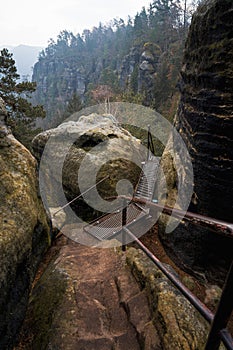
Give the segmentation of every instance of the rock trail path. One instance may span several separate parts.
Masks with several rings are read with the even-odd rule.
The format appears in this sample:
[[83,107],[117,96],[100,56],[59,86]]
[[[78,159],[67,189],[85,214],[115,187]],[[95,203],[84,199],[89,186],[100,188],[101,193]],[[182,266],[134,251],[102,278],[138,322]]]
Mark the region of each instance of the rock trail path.
[[[61,274],[66,280],[65,294],[59,302],[59,306],[49,312],[51,317],[48,332],[47,349],[78,350],[157,350],[161,349],[158,333],[152,321],[145,291],[141,291],[137,282],[126,263],[124,255],[112,248],[103,249],[99,248],[91,248],[74,242],[63,236],[59,238],[61,246],[59,253],[50,270]],[[40,287],[40,304],[43,299],[43,288],[51,288],[47,286],[51,276],[46,271],[39,285],[35,287],[34,295],[39,294],[36,290]],[[34,339],[31,346],[36,349],[40,341],[37,334],[32,334],[30,338]],[[31,328],[38,331],[38,324],[35,316]]]
[[[76,303],[76,308],[75,312],[76,316],[74,321],[78,331],[72,335],[72,340],[74,348],[87,350],[92,349],[99,349],[103,350],[112,349],[126,350],[148,349],[153,349],[151,342],[155,342],[156,331],[151,321],[149,308],[146,296],[140,289],[137,283],[131,273],[125,265],[124,259],[111,249],[86,248],[88,247],[74,245],[73,247],[65,248],[64,250],[66,258],[67,270],[71,267],[70,275],[73,275],[73,280],[77,279],[74,283],[74,296]],[[77,267],[79,271],[75,271]]]

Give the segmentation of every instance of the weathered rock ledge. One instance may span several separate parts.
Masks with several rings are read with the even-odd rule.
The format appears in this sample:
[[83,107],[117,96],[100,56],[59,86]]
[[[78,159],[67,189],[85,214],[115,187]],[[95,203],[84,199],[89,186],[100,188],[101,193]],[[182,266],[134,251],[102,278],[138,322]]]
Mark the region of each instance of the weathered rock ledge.
[[[169,350],[180,349],[192,350],[199,349],[203,349],[207,336],[209,327],[207,323],[194,308],[185,298],[172,284],[165,276],[142,251],[138,249],[130,248],[127,252],[126,260],[133,274],[148,297],[153,322],[156,326],[161,343],[161,349]],[[171,266],[167,266],[170,270]]]
[[21,342],[15,350],[22,348],[68,350],[77,349],[126,350],[130,349],[159,350],[164,349],[168,350],[181,349],[189,350],[202,349],[206,339],[208,327],[193,308],[171,285],[163,275],[149,260],[142,252],[134,248],[128,248],[126,255],[113,248],[104,249],[86,247],[73,242],[61,235],[54,247],[56,254],[43,274],[36,284],[32,292],[27,318],[21,334]]
[[[98,186],[98,194],[94,190],[88,193],[90,206],[88,207],[84,200],[76,201],[72,208],[77,211],[77,215],[82,215],[82,210],[86,221],[87,213],[93,218],[93,208],[99,209],[101,199],[117,195],[118,182],[123,179],[126,179],[133,185],[126,188],[131,194],[139,176],[141,163],[143,159],[143,149],[139,140],[134,137],[126,130],[121,127],[112,115],[100,115],[93,113],[89,115],[84,115],[75,120],[75,115],[73,120],[68,121],[61,124],[56,128],[45,131],[36,136],[32,143],[33,151],[37,159],[41,162],[41,155],[46,153],[46,159],[42,157],[43,165],[43,176],[47,195],[46,199],[49,207],[53,207],[62,206],[64,199],[60,192],[63,192],[69,201],[95,184],[108,176],[108,178]],[[82,184],[82,188],[80,191],[80,184]],[[105,213],[108,210],[101,210]],[[109,208],[110,203],[106,204]]]

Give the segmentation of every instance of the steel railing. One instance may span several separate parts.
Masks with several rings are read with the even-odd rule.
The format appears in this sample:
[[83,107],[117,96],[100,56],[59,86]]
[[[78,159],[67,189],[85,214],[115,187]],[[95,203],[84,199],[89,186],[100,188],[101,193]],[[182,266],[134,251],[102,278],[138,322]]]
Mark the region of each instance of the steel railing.
[[127,205],[132,202],[144,204],[157,209],[166,214],[172,215],[176,218],[182,218],[182,220],[186,221],[209,228],[217,233],[229,238],[233,240],[233,225],[222,221],[189,212],[187,212],[150,202],[137,198],[129,198],[125,196],[121,196],[125,200],[125,204],[122,210],[122,251],[126,250],[126,235],[130,236],[156,265],[185,297],[211,325],[211,327],[205,347],[205,350],[218,350],[221,342],[222,341],[227,350],[233,350],[233,340],[231,335],[227,329],[227,325],[230,319],[233,309],[233,261],[232,263],[227,276],[223,289],[216,313],[214,314],[185,286],[182,283],[177,277],[170,272],[158,258],[130,231],[126,224],[127,220]]
[[[116,233],[122,232],[122,250],[126,251],[126,235],[130,236],[156,265],[168,278],[175,286],[197,310],[211,325],[211,327],[205,348],[205,350],[218,350],[221,342],[221,340],[227,349],[228,350],[233,350],[233,340],[231,335],[226,328],[231,316],[233,308],[233,263],[232,263],[227,276],[216,313],[214,314],[186,287],[182,283],[179,279],[168,270],[164,265],[130,230],[130,226],[127,222],[127,209],[130,203],[141,204],[158,210],[165,214],[172,215],[173,217],[187,221],[193,224],[208,228],[216,233],[228,238],[233,239],[233,224],[205,216],[189,212],[185,212],[181,210],[162,205],[137,197],[130,198],[126,196],[120,196],[124,201],[121,218],[122,221],[120,226]],[[148,128],[148,148],[147,161],[150,157],[154,152],[154,149],[152,137],[149,125]],[[105,180],[110,176],[107,176],[65,205],[56,212],[54,216],[61,210],[79,198],[85,193],[89,191],[98,184]],[[111,197],[113,200],[115,197]]]

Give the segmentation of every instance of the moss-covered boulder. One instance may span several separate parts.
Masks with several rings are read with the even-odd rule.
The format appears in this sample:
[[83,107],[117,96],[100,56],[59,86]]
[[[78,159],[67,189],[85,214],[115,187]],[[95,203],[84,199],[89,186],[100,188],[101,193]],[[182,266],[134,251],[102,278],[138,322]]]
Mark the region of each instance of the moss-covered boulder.
[[[97,187],[97,193],[94,188],[89,194],[89,198],[91,197],[92,202],[89,207],[91,216],[93,213],[92,209],[101,211],[98,206],[100,201],[100,196],[103,199],[117,195],[119,188],[117,185],[120,180],[126,179],[130,182],[125,183],[127,188],[125,194],[132,193],[132,187],[137,183],[140,171],[141,161],[143,160],[142,147],[140,141],[133,136],[119,125],[114,117],[110,115],[98,115],[93,113],[87,116],[82,116],[76,121],[67,121],[56,128],[48,130],[36,136],[33,141],[33,150],[35,155],[40,162],[47,193],[48,207],[58,207],[63,205],[61,192],[70,200],[91,187],[101,180],[109,176],[106,180]],[[76,202],[73,205],[77,204],[77,213],[80,214],[84,207],[84,202]],[[42,158],[40,156],[45,149]],[[80,190],[80,183],[83,185]]]
[[49,228],[46,215],[41,201],[38,195],[38,186],[36,170],[37,165],[36,161],[29,151],[21,144],[16,140],[4,124],[6,113],[4,109],[4,103],[0,99],[0,199],[0,291],[0,349],[11,349],[13,343],[26,312],[29,293],[32,281],[38,264],[43,254],[49,245],[50,240],[49,235]]

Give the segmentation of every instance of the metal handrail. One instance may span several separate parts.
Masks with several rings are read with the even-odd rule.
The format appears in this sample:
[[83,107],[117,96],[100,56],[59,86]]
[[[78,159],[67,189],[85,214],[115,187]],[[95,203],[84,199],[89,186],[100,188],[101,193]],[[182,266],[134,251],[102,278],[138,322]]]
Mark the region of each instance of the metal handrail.
[[169,271],[157,257],[147,248],[145,246],[128,228],[124,227],[123,229],[141,248],[146,254],[156,265],[169,279],[195,307],[201,314],[209,323],[213,321],[214,317],[213,313],[186,287],[181,282],[178,277],[177,277]]
[[[221,338],[223,342],[227,349],[233,349],[233,340],[231,336],[226,329],[229,320],[232,312],[233,306],[233,261],[229,270],[228,275],[226,279],[222,294],[211,328],[208,338],[205,350],[215,350],[219,349]],[[230,303],[232,305],[229,305],[229,301]]]
[[148,125],[147,140],[147,160],[149,160],[150,155],[150,151],[153,154],[155,154],[155,152],[152,136],[150,129],[150,125]]
[[[233,224],[225,222],[224,221],[212,218],[202,215],[190,212],[183,211],[179,209],[169,207],[165,205],[161,205],[157,203],[151,202],[142,198],[138,198],[125,196],[119,196],[131,202],[147,205],[149,207],[157,209],[165,214],[171,215],[175,218],[184,220],[196,225],[201,225],[199,226],[205,227],[217,233],[229,238],[233,238]],[[115,197],[110,197],[113,198]]]
[[[126,251],[125,234],[129,235],[140,247],[146,254],[167,277],[175,286],[196,309],[211,325],[211,327],[205,347],[205,350],[218,350],[221,342],[222,341],[227,350],[233,350],[233,340],[231,335],[226,328],[230,318],[233,308],[233,261],[232,263],[227,276],[217,310],[214,315],[187,287],[163,265],[159,259],[147,248],[144,245],[126,226],[127,205],[124,205],[122,212],[122,228],[124,235],[123,234],[122,250]],[[193,223],[210,228],[216,232],[228,237],[233,238],[233,225],[225,222],[204,216],[188,212],[185,212],[177,209],[175,210],[169,207],[164,207],[158,204],[146,201],[142,199],[129,198],[125,196],[122,196],[125,202],[130,199],[130,202],[135,202],[148,205],[158,209],[177,218],[182,218]]]
[[[228,238],[233,238],[233,224],[198,214],[183,211],[175,208],[171,208],[167,206],[163,206],[157,203],[154,203],[144,199],[134,197],[130,198],[126,196],[121,196],[124,200],[125,205],[122,211],[122,250],[126,251],[126,234],[130,236],[156,265],[168,278],[175,286],[207,321],[211,324],[211,327],[205,347],[205,350],[219,350],[221,340],[227,349],[228,350],[233,350],[233,340],[231,335],[226,328],[231,316],[233,308],[233,260],[229,270],[223,289],[216,313],[214,314],[185,286],[182,283],[179,279],[171,273],[149,249],[145,247],[141,241],[126,227],[127,217],[127,206],[126,202],[131,203],[131,202],[143,204],[157,209],[164,213],[185,221],[211,229],[211,230]],[[152,137],[150,130],[150,126],[148,126],[147,149],[148,147],[147,160],[149,160],[150,152],[154,153],[154,147]]]

